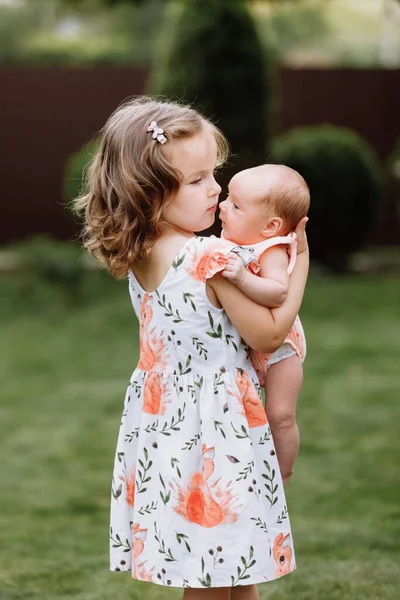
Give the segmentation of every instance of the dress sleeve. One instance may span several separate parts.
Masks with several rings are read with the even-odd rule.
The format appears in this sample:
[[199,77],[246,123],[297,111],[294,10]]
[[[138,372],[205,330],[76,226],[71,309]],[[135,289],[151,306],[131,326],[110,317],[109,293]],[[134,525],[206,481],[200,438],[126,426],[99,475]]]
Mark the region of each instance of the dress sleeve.
[[205,282],[216,274],[224,269],[228,261],[228,255],[232,250],[235,245],[219,238],[212,236],[209,238],[202,238],[200,242],[196,244],[190,263],[187,269],[188,274],[195,280]]

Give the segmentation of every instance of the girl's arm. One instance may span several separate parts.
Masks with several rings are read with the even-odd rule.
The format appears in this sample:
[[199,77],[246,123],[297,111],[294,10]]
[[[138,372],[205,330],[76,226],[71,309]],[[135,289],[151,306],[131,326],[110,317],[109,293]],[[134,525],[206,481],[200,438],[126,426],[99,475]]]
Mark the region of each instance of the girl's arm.
[[235,286],[225,278],[218,274],[208,281],[214,291],[231,321],[247,344],[256,350],[264,352],[273,352],[282,344],[290,329],[300,308],[308,273],[309,261],[309,255],[305,231],[305,225],[308,219],[304,217],[295,230],[299,240],[297,262],[291,275],[288,294],[286,300],[279,308],[271,309],[262,306],[249,299]]
[[247,296],[259,304],[272,308],[281,307],[287,296],[289,285],[289,280],[287,271],[288,263],[288,259],[286,249],[282,246],[276,246],[269,249],[263,253],[260,263],[261,269],[259,275],[255,275],[246,269],[242,260],[237,254],[231,253],[228,256],[228,262],[225,268],[222,272],[222,276],[227,278],[243,292]]

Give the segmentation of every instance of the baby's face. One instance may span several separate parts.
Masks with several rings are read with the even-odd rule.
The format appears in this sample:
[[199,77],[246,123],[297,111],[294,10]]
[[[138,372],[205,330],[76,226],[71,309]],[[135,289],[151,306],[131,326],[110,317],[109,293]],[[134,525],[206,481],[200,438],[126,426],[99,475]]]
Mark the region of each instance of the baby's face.
[[260,192],[260,179],[251,172],[251,170],[246,170],[238,173],[232,178],[228,187],[229,191],[229,195],[224,201],[220,203],[220,219],[222,223],[225,238],[242,245],[258,243],[265,240],[265,236],[262,235],[262,231],[269,217],[268,211],[263,203]]

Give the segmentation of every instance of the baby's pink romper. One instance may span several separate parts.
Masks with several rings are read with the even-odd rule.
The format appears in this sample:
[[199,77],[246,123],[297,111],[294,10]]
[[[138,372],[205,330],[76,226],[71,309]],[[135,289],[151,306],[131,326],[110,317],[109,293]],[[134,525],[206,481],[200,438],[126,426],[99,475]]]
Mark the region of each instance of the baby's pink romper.
[[[265,383],[265,374],[268,368],[273,364],[296,354],[303,363],[306,355],[306,343],[304,331],[299,317],[297,316],[289,333],[281,347],[273,353],[269,354],[256,351],[252,349],[250,355],[251,361],[260,381],[260,385],[264,387]],[[274,246],[281,245],[286,245],[288,256],[288,274],[291,274],[295,266],[297,254],[297,235],[293,232],[286,236],[275,237],[256,244],[245,246],[237,246],[233,251],[239,255],[244,261],[246,265],[254,274],[258,274],[260,270],[259,262],[262,255],[265,251]]]

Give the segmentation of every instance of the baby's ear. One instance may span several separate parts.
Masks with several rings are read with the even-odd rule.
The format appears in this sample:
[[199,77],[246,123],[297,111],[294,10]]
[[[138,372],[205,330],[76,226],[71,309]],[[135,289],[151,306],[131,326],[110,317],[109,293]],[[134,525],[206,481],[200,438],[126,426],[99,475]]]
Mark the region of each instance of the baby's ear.
[[277,236],[281,230],[283,225],[283,220],[279,217],[271,217],[267,219],[261,232],[262,235],[268,239],[269,238]]

